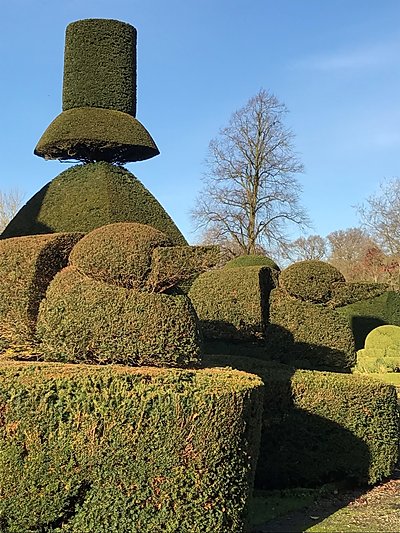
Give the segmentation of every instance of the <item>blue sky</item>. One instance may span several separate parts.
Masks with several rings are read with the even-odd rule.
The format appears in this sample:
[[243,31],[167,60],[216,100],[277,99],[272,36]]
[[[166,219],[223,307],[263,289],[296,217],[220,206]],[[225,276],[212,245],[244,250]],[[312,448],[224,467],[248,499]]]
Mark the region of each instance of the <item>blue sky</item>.
[[295,146],[305,166],[305,173],[298,178],[303,187],[302,200],[313,222],[311,233],[325,234],[357,225],[357,215],[353,207],[377,190],[380,180],[400,175],[400,0],[155,0],[149,1],[119,0],[13,0],[3,3],[0,24],[0,100],[1,104],[0,153],[1,158],[0,189],[6,191],[13,187],[23,191],[27,200],[46,183],[68,167],[65,163],[46,161],[33,155],[33,149],[47,126],[61,112],[64,34],[67,23],[84,18],[113,18],[130,23],[138,29],[138,118],[150,132],[162,154],[148,161],[126,165],[164,206],[191,243],[196,241],[189,214],[199,192],[208,143],[228,121],[231,114],[262,88],[274,93],[290,110],[285,123],[295,133]]

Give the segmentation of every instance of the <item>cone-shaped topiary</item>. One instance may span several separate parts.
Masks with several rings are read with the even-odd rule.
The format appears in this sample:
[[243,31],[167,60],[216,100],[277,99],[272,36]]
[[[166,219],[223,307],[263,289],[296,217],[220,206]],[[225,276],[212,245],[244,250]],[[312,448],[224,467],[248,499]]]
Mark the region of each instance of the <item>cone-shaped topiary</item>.
[[278,265],[270,258],[266,256],[262,255],[242,255],[231,260],[227,262],[224,266],[224,268],[233,268],[255,266],[266,266],[272,268],[279,271],[280,269]]
[[313,260],[305,260],[293,264],[281,272],[279,279],[279,285],[291,295],[302,300],[317,303],[323,303],[328,301],[331,297],[333,287],[333,283],[346,281],[344,277],[336,268],[329,264],[321,261]]
[[136,29],[130,25],[119,21],[106,19],[87,19],[72,23],[67,27],[64,60],[63,111],[49,126],[39,141],[34,151],[36,155],[49,159],[76,159],[84,161],[97,161],[122,162],[144,160],[158,155],[159,151],[149,133],[135,117],[136,113]]
[[116,223],[97,228],[88,234],[73,248],[70,258],[70,263],[87,276],[99,281],[124,287],[139,290],[146,288],[146,279],[150,270],[153,250],[157,247],[170,245],[171,241],[161,232],[150,226],[136,223]]
[[104,162],[74,166],[63,172],[40,190],[20,210],[5,229],[1,238],[56,232],[80,232],[87,233],[98,227],[115,222],[136,222],[149,225],[163,232],[177,245],[186,245],[187,243],[182,234],[160,204],[135,176],[126,169]]

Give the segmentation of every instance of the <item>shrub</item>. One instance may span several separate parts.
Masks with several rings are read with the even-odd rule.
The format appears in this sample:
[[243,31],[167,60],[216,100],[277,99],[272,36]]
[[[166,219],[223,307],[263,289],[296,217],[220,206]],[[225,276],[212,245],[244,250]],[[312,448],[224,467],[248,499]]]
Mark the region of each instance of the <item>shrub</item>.
[[262,384],[258,377],[235,371],[218,370],[136,369],[76,365],[3,363],[0,368],[0,402],[2,415],[0,430],[0,530],[9,533],[56,531],[87,533],[169,532],[184,533],[239,533],[243,531],[247,500],[252,484],[259,442]]
[[76,267],[79,271],[96,280],[128,288],[132,288],[140,290],[144,288],[150,269],[153,249],[160,246],[167,246],[172,243],[163,233],[150,226],[136,223],[115,223],[95,229],[84,237],[73,249],[70,258],[70,263]]
[[58,232],[80,232],[87,233],[98,227],[117,222],[136,222],[149,225],[165,233],[175,245],[187,245],[186,241],[172,220],[155,198],[128,170],[105,162],[73,166],[59,175],[32,197],[28,202],[17,214],[3,232],[2,237],[11,237],[34,234]]
[[63,112],[54,119],[40,138],[34,150],[35,155],[49,159],[76,159],[84,161],[104,161],[122,163],[133,161],[139,161],[151,158],[159,154],[158,148],[149,133],[137,119],[128,114],[112,109],[102,109],[87,107],[70,109]]
[[48,285],[57,272],[66,266],[71,249],[84,234],[72,233],[55,233],[55,234],[15,238],[0,240],[0,326],[1,330],[11,334],[13,338],[24,340],[31,338],[35,325],[40,302],[44,296]]
[[40,307],[37,326],[37,335],[42,344],[46,359],[68,362],[115,363],[134,365],[177,366],[187,366],[194,363],[198,360],[200,350],[197,317],[189,299],[184,295],[151,294],[109,285],[91,279],[81,274],[71,266],[59,273],[52,282]]
[[345,280],[342,274],[336,268],[329,264],[321,261],[313,260],[307,260],[294,263],[281,272],[279,279],[279,285],[291,295],[302,300],[317,303],[326,303],[331,297],[333,284],[337,282],[344,282]]
[[379,296],[388,290],[387,284],[381,283],[353,282],[337,282],[332,285],[331,299],[327,303],[329,306],[334,308],[341,307],[360,301]]
[[324,483],[348,479],[361,485],[366,483],[373,484],[391,475],[398,459],[399,415],[395,388],[365,376],[292,369],[284,366],[248,358],[209,356],[202,362],[206,366],[228,366],[256,374],[261,377],[265,385],[264,404],[260,453],[257,465],[255,488],[276,488],[318,486]]
[[189,292],[189,296],[193,303],[200,321],[201,328],[206,338],[211,339],[244,340],[264,339],[265,325],[268,319],[268,299],[270,290],[276,285],[277,272],[267,267],[254,266],[245,268],[234,268],[214,270],[201,274],[194,282]]
[[220,250],[218,246],[177,246],[173,247],[158,247],[153,250],[151,266],[151,271],[147,283],[149,289],[156,292],[164,292],[175,286],[184,293],[188,292],[193,282],[199,274],[208,270],[216,266],[220,260]]
[[377,373],[398,371],[400,368],[400,327],[393,325],[384,325],[376,328],[369,332],[365,341],[365,348],[357,351],[357,364],[355,368],[355,372],[360,372]]
[[340,369],[347,369],[355,363],[355,347],[352,331],[346,318],[330,308],[292,298],[281,289],[276,289],[271,292],[270,303],[270,319],[266,331],[266,348],[269,356],[286,362],[309,365],[313,368]]
[[253,266],[267,266],[276,270],[280,270],[279,266],[270,258],[266,256],[262,255],[242,255],[231,260],[227,262],[224,266],[224,268],[233,268]]
[[378,327],[387,324],[400,325],[400,292],[388,291],[378,296],[350,304],[336,309],[341,314],[347,318],[352,329],[355,340],[356,349],[362,349],[366,338],[369,332]]

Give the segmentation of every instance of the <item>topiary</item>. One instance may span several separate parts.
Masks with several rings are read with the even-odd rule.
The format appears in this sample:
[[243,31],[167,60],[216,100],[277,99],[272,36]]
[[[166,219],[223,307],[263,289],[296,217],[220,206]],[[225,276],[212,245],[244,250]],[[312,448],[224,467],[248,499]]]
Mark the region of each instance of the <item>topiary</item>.
[[174,245],[187,245],[185,238],[160,204],[133,174],[121,167],[104,162],[74,166],[63,172],[40,190],[19,211],[2,233],[1,238],[56,232],[80,232],[87,233],[99,227],[116,222],[136,222],[152,226],[166,234]]
[[307,260],[292,264],[287,268],[281,272],[279,279],[279,285],[291,295],[302,300],[317,303],[326,303],[331,297],[334,283],[346,281],[344,277],[336,268],[329,264],[321,261],[313,260]]
[[239,256],[227,262],[224,266],[224,268],[233,268],[253,266],[266,266],[274,269],[279,271],[280,269],[278,265],[270,258],[266,256],[262,255],[254,255],[245,255]]
[[40,306],[37,324],[36,333],[46,360],[103,364],[145,365],[158,366],[189,366],[198,361],[200,353],[200,341],[196,314],[187,295],[173,295],[145,293],[106,284],[92,279],[82,274],[71,266],[60,272],[50,284],[45,297]]
[[365,340],[365,347],[357,352],[357,364],[355,368],[355,372],[363,372],[374,373],[400,371],[400,327],[395,325],[382,325],[372,330],[367,336]]
[[115,223],[95,229],[88,234],[73,248],[70,258],[70,263],[83,273],[96,280],[138,290],[146,289],[146,281],[151,267],[152,253],[156,247],[169,246],[171,242],[166,235],[150,226],[136,223]]
[[348,369],[355,364],[355,347],[352,331],[346,318],[330,308],[293,298],[281,289],[271,290],[269,316],[269,323],[266,328],[266,350],[270,357],[284,362],[312,368],[344,370]]
[[331,297],[329,301],[327,302],[330,307],[336,308],[341,307],[379,296],[388,290],[388,285],[384,283],[354,282],[337,282],[332,285]]

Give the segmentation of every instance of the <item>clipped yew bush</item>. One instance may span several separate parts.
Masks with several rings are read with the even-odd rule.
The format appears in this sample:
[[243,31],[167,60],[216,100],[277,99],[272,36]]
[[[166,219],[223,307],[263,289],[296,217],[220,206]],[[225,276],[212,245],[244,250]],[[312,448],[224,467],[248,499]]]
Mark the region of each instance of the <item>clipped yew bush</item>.
[[224,266],[224,268],[233,268],[253,266],[266,266],[274,269],[279,271],[280,269],[278,265],[270,258],[264,255],[259,255],[252,254],[246,255],[239,256],[227,262]]
[[114,223],[95,229],[84,237],[72,250],[70,261],[79,271],[96,280],[125,287],[140,290],[144,288],[151,267],[152,255],[153,250],[157,247],[167,246],[171,244],[170,239],[163,233],[150,226],[136,223]]
[[357,364],[355,368],[355,372],[365,372],[374,373],[400,371],[400,327],[395,325],[383,325],[372,330],[367,336],[365,342],[365,347],[357,352]]
[[216,269],[201,274],[194,282],[189,292],[189,296],[192,301],[200,322],[201,329],[207,339],[246,340],[263,339],[267,320],[269,304],[268,300],[270,291],[277,283],[277,272],[269,267],[254,266],[245,268]]
[[269,323],[266,330],[266,348],[269,355],[282,361],[300,364],[306,364],[313,368],[330,368],[339,370],[348,369],[355,364],[355,345],[352,331],[347,319],[334,310],[324,306],[293,298],[281,289],[276,289],[271,292]]
[[307,260],[294,263],[280,273],[279,282],[280,287],[286,290],[290,295],[305,301],[316,303],[325,303],[330,299],[332,294],[333,284],[339,282],[344,282],[345,278],[336,268],[329,264],[321,261],[313,260]]
[[147,280],[147,289],[156,292],[164,292],[174,287],[183,292],[187,293],[195,279],[202,273],[216,266],[220,261],[221,252],[218,246],[183,246],[165,247],[156,247],[152,252],[151,271]]
[[59,273],[50,284],[45,297],[40,306],[36,332],[47,360],[70,362],[85,362],[103,364],[111,364],[169,366],[188,366],[197,362],[200,352],[197,317],[188,296],[145,293],[106,284],[92,279],[80,273],[72,267],[68,267]]
[[348,480],[359,485],[374,484],[392,475],[398,459],[399,417],[395,387],[364,376],[347,374],[292,369],[283,365],[251,358],[215,355],[204,358],[204,366],[227,366],[255,374],[262,378],[265,387],[261,442],[255,482],[255,487],[259,489],[298,487],[316,487],[328,482]]
[[379,296],[388,291],[388,287],[387,284],[381,283],[355,282],[338,282],[333,284],[331,294],[331,298],[326,304],[334,308],[342,307],[361,301]]
[[262,400],[262,382],[258,377],[230,370],[135,369],[81,365],[2,363],[0,367],[0,409],[2,413],[0,428],[0,530],[8,533],[64,531],[84,533],[172,532],[187,533],[241,533],[245,528],[247,502],[252,486],[258,449]]
[[23,340],[29,339],[33,335],[40,302],[44,297],[47,287],[57,272],[66,266],[71,249],[83,235],[78,233],[55,233],[55,234],[24,237],[0,240],[0,329],[13,337]]
[[61,232],[80,232],[87,233],[99,227],[116,222],[135,222],[152,226],[167,235],[175,246],[188,244],[172,220],[159,203],[134,175],[124,168],[104,162],[83,165],[76,165],[63,172],[40,190],[22,207],[3,232],[2,237],[12,237],[35,234]]

